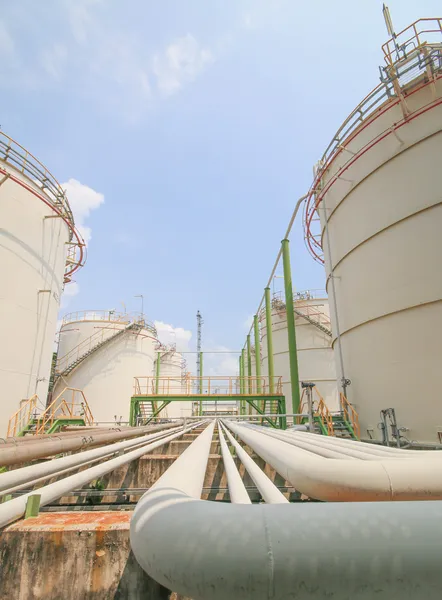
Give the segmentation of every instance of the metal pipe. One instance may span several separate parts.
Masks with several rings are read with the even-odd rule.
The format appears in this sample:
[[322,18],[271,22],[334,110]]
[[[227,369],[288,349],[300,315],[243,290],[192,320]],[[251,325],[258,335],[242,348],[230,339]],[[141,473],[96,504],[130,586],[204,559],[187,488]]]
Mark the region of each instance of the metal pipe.
[[[200,352],[199,357],[200,376],[199,385],[199,394],[202,395],[203,393],[203,354],[204,353]],[[200,398],[199,405],[199,413],[201,417],[203,411],[202,406],[203,408],[203,402],[202,398]]]
[[258,394],[262,394],[261,369],[261,357],[260,342],[259,327],[258,316],[254,315],[253,319],[254,325],[254,333],[255,355],[255,370],[257,381],[257,390]]
[[[41,496],[40,505],[43,506],[57,499],[73,490],[83,486],[92,480],[101,477],[110,472],[123,465],[136,460],[148,452],[182,435],[182,431],[176,433],[156,441],[147,443],[139,449],[133,450],[123,455],[109,460],[96,466],[90,467],[85,470],[38,489],[38,494]],[[19,518],[24,514],[28,497],[36,493],[33,491],[8,501],[0,505],[0,528]],[[196,428],[200,423],[189,426],[189,430]]]
[[226,425],[260,456],[299,491],[312,498],[332,502],[406,500],[442,500],[442,462],[433,460],[410,459],[406,461],[389,459],[374,461],[336,460],[315,456],[281,441],[270,437],[243,425],[239,425],[227,420]]
[[[293,213],[288,226],[285,234],[283,239],[288,239],[290,235],[291,230],[302,202],[308,198],[310,194],[306,194],[297,200]],[[277,267],[282,254],[282,248],[280,247],[273,267],[268,280],[267,286],[270,291],[270,286],[272,282]],[[259,314],[261,308],[266,299],[264,294],[261,299],[260,303],[257,309],[256,313]],[[251,331],[251,327],[249,331]]]
[[270,287],[265,287],[265,304],[267,344],[267,356],[268,366],[269,384],[269,388],[270,394],[274,394],[274,367],[273,344],[272,316],[272,309],[270,293]]
[[37,464],[32,464],[28,466],[2,473],[0,473],[0,494],[4,495],[6,490],[12,486],[17,486],[21,484],[25,484],[35,478],[50,477],[59,474],[59,471],[64,470],[68,468],[72,469],[81,466],[85,461],[92,460],[100,460],[113,454],[141,444],[167,436],[169,432],[175,432],[183,429],[180,427],[148,435],[139,438],[116,443],[92,450],[85,451],[75,454]]
[[[242,353],[241,354],[242,358],[243,370],[243,374],[242,385],[243,387],[241,392],[244,396],[246,393],[246,383],[245,374],[246,366],[245,349],[242,349]],[[242,398],[240,402],[240,412],[243,416],[245,413],[246,406],[244,398]]]
[[218,431],[223,462],[226,475],[230,498],[230,502],[238,504],[251,504],[250,498],[244,485],[233,458],[229,451],[225,438],[219,423],[218,424]]
[[252,479],[265,502],[269,504],[281,504],[288,503],[288,501],[250,456],[236,441],[228,430],[224,429],[225,432],[230,443],[234,448],[237,455]]
[[80,449],[92,447],[120,440],[141,436],[145,434],[166,429],[170,429],[175,424],[166,424],[164,425],[127,428],[127,430],[120,431],[116,431],[112,433],[99,433],[93,436],[88,434],[58,438],[54,438],[49,441],[37,441],[33,444],[16,445],[4,446],[0,448],[0,466],[5,466],[18,464],[29,461],[62,453],[75,451]]
[[281,243],[283,260],[285,295],[287,326],[288,342],[290,369],[291,395],[292,404],[291,408],[294,413],[299,412],[300,402],[299,377],[298,362],[294,308],[291,268],[290,263],[289,239],[284,239]]
[[[442,549],[442,502],[352,503],[312,503],[273,505],[269,504],[247,505],[196,500],[198,489],[187,490],[194,466],[193,461],[182,461],[183,453],[172,466],[179,465],[185,472],[144,495],[136,507],[131,522],[131,546],[137,560],[147,574],[168,589],[173,589],[177,594],[197,600],[264,600],[297,596],[318,600],[332,595],[337,598],[390,600],[394,598],[424,598],[428,600],[439,600],[442,583],[440,556]],[[208,457],[198,451],[194,457],[205,465]]]
[[156,395],[160,394],[159,393],[159,382],[161,363],[161,353],[159,350],[157,354],[156,373],[156,382],[155,391]]
[[[408,450],[380,446],[370,443],[357,440],[352,440],[343,438],[331,437],[323,437],[305,432],[299,434],[304,436],[308,439],[321,440],[325,443],[334,446],[342,446],[362,450],[367,453],[380,456],[387,458],[393,458],[396,456],[404,457],[402,456],[417,458],[442,458],[442,453],[434,450],[416,450],[406,449]],[[286,433],[296,434],[298,433],[290,430]],[[230,415],[228,419],[232,418]]]

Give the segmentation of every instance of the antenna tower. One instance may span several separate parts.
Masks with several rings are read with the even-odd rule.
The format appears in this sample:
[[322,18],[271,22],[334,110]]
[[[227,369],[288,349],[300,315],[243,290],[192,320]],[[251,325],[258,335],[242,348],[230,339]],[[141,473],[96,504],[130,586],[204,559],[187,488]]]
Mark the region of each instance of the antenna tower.
[[202,336],[202,326],[204,322],[201,314],[198,309],[196,317],[197,319],[197,376],[201,378],[201,364],[200,357],[201,359]]

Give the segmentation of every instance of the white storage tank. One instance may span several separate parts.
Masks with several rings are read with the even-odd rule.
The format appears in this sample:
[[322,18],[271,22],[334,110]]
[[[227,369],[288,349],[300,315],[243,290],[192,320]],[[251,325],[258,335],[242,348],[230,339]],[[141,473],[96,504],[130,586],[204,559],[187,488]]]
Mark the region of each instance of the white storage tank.
[[143,316],[96,310],[71,313],[64,318],[60,332],[56,371],[57,378],[53,394],[54,398],[66,386],[81,389],[85,395],[96,422],[109,424],[129,421],[130,400],[133,393],[134,377],[147,375],[152,376],[156,350],[159,344],[154,326],[147,322]]
[[[155,361],[155,376],[157,372],[157,361],[160,360],[159,391],[163,388],[171,394],[186,394],[185,369],[185,362],[181,353],[177,352],[174,346],[162,346],[157,353],[157,357]],[[192,415],[192,408],[191,401],[184,400],[179,402],[174,401],[167,405],[167,407],[160,412],[159,417],[178,418],[186,417]]]
[[[384,46],[387,66],[384,71],[385,84],[379,86],[355,110],[338,132],[319,165],[306,213],[307,240],[313,254],[321,260],[321,246],[324,250],[330,302],[337,308],[331,311],[335,346],[341,345],[344,375],[351,380],[347,396],[359,413],[362,437],[380,438],[380,410],[394,407],[398,425],[404,438],[412,441],[438,443],[442,441],[442,403],[440,397],[442,386],[442,281],[441,270],[442,248],[442,211],[440,175],[442,150],[442,23],[441,19],[421,22]],[[412,40],[398,62],[395,45],[400,46],[408,37]],[[314,231],[315,205],[319,210],[322,231]],[[429,30],[440,31],[433,43],[427,43],[435,37]],[[420,30],[420,38],[413,33]]]
[[75,227],[73,216],[67,200],[59,184],[47,169],[26,150],[0,131],[0,202],[2,218],[0,233],[0,338],[2,342],[0,346],[0,435],[5,435],[9,419],[19,408],[22,401],[37,393],[42,404],[46,402],[50,374],[52,354],[60,300],[64,285],[82,262],[83,242]]
[[[339,410],[339,396],[337,387],[334,354],[331,344],[331,328],[328,301],[325,292],[315,290],[297,293],[294,297],[295,320],[299,381],[314,382],[320,394],[331,411]],[[283,389],[286,401],[286,410],[290,415],[293,411],[292,404],[286,306],[280,294],[274,294],[272,300],[272,322],[274,373],[275,377],[282,377]],[[260,311],[262,346],[261,350],[262,358],[262,375],[268,376],[267,328],[265,322],[265,311]],[[300,395],[302,391],[300,386]]]

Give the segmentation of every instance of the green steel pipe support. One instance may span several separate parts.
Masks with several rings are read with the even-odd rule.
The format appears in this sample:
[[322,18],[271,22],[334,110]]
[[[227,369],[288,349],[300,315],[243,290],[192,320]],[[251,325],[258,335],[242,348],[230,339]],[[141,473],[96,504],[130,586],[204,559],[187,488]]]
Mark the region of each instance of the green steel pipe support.
[[[203,393],[203,352],[200,352],[199,359],[200,357],[200,371],[199,390],[199,394],[202,395]],[[203,410],[203,403],[202,398],[200,398],[199,405],[199,414],[201,417]]]
[[155,385],[156,392],[155,392],[157,396],[159,393],[159,386],[160,368],[161,362],[160,360],[161,352],[158,352],[157,355],[156,374],[156,387]]
[[295,324],[294,307],[292,281],[290,259],[289,240],[285,239],[281,241],[282,246],[283,266],[284,277],[285,295],[287,325],[290,368],[290,375],[292,403],[291,412],[295,414],[299,412],[300,401],[299,378],[297,350]]
[[[246,392],[245,377],[245,367],[246,363],[245,350],[243,347],[241,355],[242,361],[242,392],[243,396]],[[241,405],[240,414],[243,415],[245,414],[245,400],[241,398]]]
[[267,348],[268,371],[269,379],[269,390],[270,394],[274,394],[274,368],[273,345],[272,317],[272,311],[270,293],[270,287],[265,287],[265,298],[266,320]]
[[[247,336],[247,363],[248,387],[247,385],[248,392],[251,396],[253,394],[252,373],[252,369],[251,346],[251,337],[249,333]],[[250,404],[248,404],[248,412],[250,416],[252,413],[252,408]]]
[[[260,343],[259,328],[258,315],[254,315],[253,319],[254,331],[255,357],[255,364],[256,386],[256,393],[260,394],[262,393],[261,370],[261,358]],[[264,401],[259,401],[258,403],[263,410],[264,407]]]

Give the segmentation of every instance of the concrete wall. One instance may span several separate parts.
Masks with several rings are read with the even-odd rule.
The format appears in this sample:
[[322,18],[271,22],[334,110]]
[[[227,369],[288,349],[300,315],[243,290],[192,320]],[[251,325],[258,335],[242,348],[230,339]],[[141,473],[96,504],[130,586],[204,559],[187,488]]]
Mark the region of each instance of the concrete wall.
[[151,579],[139,566],[130,550],[129,529],[130,513],[106,512],[72,513],[41,513],[38,517],[19,522],[6,528],[0,539],[0,562],[2,569],[0,580],[0,598],[14,600],[108,600],[112,599],[151,600],[167,600],[171,593]]
[[[10,178],[0,185],[0,207],[2,218],[0,233],[0,337],[2,341],[0,347],[0,435],[5,435],[10,416],[19,409],[20,401],[37,393],[44,404],[46,400],[60,297],[62,293],[66,254],[66,244],[69,238],[68,225],[60,218],[52,218],[56,213],[40,199]],[[1,166],[45,198],[45,193],[36,185],[4,162]]]
[[[439,398],[442,387],[442,335],[442,278],[439,273],[442,251],[442,199],[439,173],[442,150],[442,105],[436,103],[442,98],[442,83],[440,79],[434,88],[428,85],[406,97],[411,114],[396,135],[390,133],[392,125],[404,120],[400,106],[387,103],[344,144],[350,152],[341,152],[323,176],[322,188],[330,184],[320,207],[327,276],[332,272],[336,291],[334,298],[332,281],[327,277],[330,302],[336,305],[340,323],[342,352],[346,377],[352,380],[347,394],[360,415],[362,436],[367,436],[367,429],[380,438],[378,427],[380,409],[395,408],[399,426],[406,428],[405,435],[410,440],[439,443],[438,431],[442,431],[442,405]],[[324,207],[327,213],[331,252],[328,254],[324,228]],[[347,168],[342,178],[334,180],[341,168]],[[337,330],[332,309],[335,348]],[[426,111],[416,116],[421,108]]]

